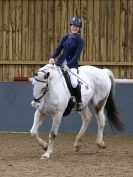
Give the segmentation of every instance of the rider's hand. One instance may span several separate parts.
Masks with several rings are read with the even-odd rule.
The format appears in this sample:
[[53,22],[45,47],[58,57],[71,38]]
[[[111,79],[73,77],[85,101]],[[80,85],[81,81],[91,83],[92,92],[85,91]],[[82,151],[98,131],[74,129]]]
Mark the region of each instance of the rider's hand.
[[70,68],[66,65],[63,66],[64,71],[68,71],[69,69]]
[[49,64],[55,64],[55,62],[54,58],[50,58],[49,60]]

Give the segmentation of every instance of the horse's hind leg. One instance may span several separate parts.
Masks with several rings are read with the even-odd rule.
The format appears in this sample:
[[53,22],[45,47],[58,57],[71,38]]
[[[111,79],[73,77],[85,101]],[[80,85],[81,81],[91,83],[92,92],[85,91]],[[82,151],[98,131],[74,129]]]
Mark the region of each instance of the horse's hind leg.
[[98,126],[98,130],[96,142],[97,146],[101,148],[106,148],[105,144],[103,140],[103,132],[105,125],[106,118],[105,117],[104,111],[105,103],[101,106],[98,106],[94,107],[94,111],[97,119]]
[[38,130],[42,123],[44,119],[44,114],[40,113],[37,109],[34,115],[34,122],[32,127],[30,131],[31,135],[35,138],[41,147],[45,150],[46,150],[48,145],[47,144],[44,140],[43,142],[43,138],[42,140],[39,136]]
[[75,151],[79,151],[81,146],[82,137],[85,133],[90,122],[91,118],[91,114],[88,108],[88,104],[87,106],[85,106],[81,112],[82,118],[82,122],[83,120],[82,126],[77,136],[76,135],[76,140],[74,144],[74,149]]

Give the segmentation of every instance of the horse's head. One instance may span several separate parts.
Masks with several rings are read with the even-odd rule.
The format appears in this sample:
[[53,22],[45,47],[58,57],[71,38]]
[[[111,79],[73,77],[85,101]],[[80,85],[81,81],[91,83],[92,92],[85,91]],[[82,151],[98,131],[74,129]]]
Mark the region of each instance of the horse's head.
[[34,98],[32,102],[32,106],[36,108],[38,108],[40,104],[40,102],[43,97],[47,92],[48,90],[48,86],[50,73],[49,68],[45,67],[41,68],[34,74],[34,75],[32,79],[33,90],[33,94]]

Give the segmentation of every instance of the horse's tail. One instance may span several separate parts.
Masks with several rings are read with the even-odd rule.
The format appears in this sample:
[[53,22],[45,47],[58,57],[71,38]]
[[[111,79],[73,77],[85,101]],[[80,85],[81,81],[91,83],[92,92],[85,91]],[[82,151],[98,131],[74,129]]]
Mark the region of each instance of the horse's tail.
[[124,125],[122,121],[121,121],[119,117],[119,113],[116,106],[114,99],[115,82],[114,76],[111,70],[107,69],[104,69],[110,78],[111,82],[111,89],[106,103],[105,107],[107,114],[108,119],[111,127],[112,129],[112,125],[119,131],[123,131],[125,126]]

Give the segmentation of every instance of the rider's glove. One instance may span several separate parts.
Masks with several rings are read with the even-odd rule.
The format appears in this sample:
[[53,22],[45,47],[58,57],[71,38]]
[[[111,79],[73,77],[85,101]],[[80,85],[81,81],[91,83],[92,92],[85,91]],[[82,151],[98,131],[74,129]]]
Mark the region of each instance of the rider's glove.
[[64,71],[68,71],[69,69],[70,68],[66,65],[63,66]]
[[50,58],[49,60],[49,64],[54,64],[55,62],[54,58]]

